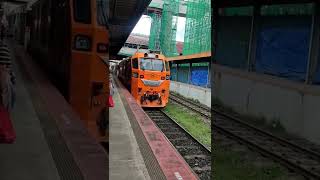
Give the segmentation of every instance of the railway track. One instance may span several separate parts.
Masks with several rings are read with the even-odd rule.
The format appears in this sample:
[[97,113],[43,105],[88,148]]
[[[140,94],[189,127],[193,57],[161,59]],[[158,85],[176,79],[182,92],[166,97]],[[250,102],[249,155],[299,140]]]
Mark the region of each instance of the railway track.
[[211,180],[211,153],[209,149],[208,149],[202,144],[193,137],[182,127],[178,124],[161,110],[153,109],[145,109],[145,111],[148,115],[156,124],[166,136],[173,145],[198,176],[202,180]]
[[[224,135],[237,141],[242,144],[244,144],[250,148],[271,159],[275,161],[280,163],[289,169],[303,176],[308,179],[320,179],[320,153],[305,148],[286,140],[273,135],[265,131],[244,122],[236,118],[224,113],[217,111],[219,110],[212,109],[211,112],[214,117],[213,121],[212,126],[218,134]],[[193,102],[185,98],[180,97],[170,93],[170,99],[202,115],[209,119],[211,118],[210,113],[210,109],[199,104]]]

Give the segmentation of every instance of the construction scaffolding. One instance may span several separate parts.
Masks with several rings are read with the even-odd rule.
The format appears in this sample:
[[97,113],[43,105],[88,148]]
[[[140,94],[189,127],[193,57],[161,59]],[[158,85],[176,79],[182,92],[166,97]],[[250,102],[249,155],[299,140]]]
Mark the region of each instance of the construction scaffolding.
[[188,0],[187,2],[186,23],[184,41],[183,54],[186,55],[199,53],[204,52],[211,51],[211,1],[209,0]]
[[160,46],[163,54],[168,57],[176,56],[178,55],[176,45],[176,38],[177,26],[179,11],[180,4],[180,0],[164,0],[162,15],[161,22],[160,43]]
[[161,15],[158,13],[157,12],[149,14],[152,19],[151,28],[150,28],[149,45],[149,49],[159,51],[157,50],[161,50],[160,45],[160,41],[161,23]]

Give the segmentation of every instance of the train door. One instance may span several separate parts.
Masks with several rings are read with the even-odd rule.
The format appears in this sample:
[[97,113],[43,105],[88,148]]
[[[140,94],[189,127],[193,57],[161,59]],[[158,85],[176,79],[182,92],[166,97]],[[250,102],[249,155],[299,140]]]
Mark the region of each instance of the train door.
[[132,86],[131,79],[131,71],[132,73],[131,66],[131,60],[130,58],[127,62],[126,60],[126,66],[125,77],[125,81],[127,84],[129,91],[131,88],[131,84]]
[[98,23],[97,9],[98,5],[96,1],[86,0],[70,0],[71,14],[71,47],[70,80],[69,88],[70,96],[70,103],[88,127],[90,133],[100,141],[105,141],[105,134],[101,134],[101,128],[97,125],[104,117],[104,122],[108,117],[103,113],[106,109],[106,103],[109,93],[109,71],[106,63],[108,60],[108,31],[105,26]]
[[[132,69],[131,78],[131,94],[135,97],[139,96],[138,95],[138,90],[139,74],[139,67],[138,58],[133,58],[131,62]],[[141,88],[140,92],[142,90]]]
[[[165,60],[166,72],[166,82],[165,89],[167,89],[167,91],[165,93],[165,97],[169,97],[170,82],[170,78],[171,74],[170,71],[170,66],[169,61]],[[165,98],[164,100],[167,105],[167,102],[168,104],[169,98]]]
[[109,97],[110,93],[110,83],[109,58],[109,32],[107,19],[108,5],[108,0],[97,0],[92,2],[92,11],[96,12],[92,14],[93,16],[93,24],[94,28],[93,43],[93,57],[91,67],[91,76],[92,92],[96,92],[96,87],[98,91],[94,96],[91,97],[92,101],[92,105],[90,111],[90,126],[96,126],[97,122],[99,122],[100,141],[107,142],[108,140],[108,134],[109,110],[106,106],[106,103]]
[[53,0],[49,6],[51,11],[51,15],[49,20],[50,24],[48,31],[50,35],[48,38],[50,43],[49,42],[49,47],[50,51],[49,56],[50,60],[48,65],[51,72],[50,73],[52,77],[51,79],[59,90],[68,101],[69,99],[69,90],[70,68],[70,60],[71,56],[70,53],[71,49],[70,40],[70,8],[67,0]]

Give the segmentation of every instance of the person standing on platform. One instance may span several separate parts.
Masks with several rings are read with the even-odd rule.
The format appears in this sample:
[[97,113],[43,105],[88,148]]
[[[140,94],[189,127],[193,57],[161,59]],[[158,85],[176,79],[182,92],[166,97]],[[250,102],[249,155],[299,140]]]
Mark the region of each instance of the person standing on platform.
[[16,139],[16,135],[10,115],[10,111],[12,110],[13,106],[13,99],[14,95],[13,86],[11,82],[10,68],[5,64],[0,64],[0,144],[10,144],[14,143]]
[[11,111],[13,108],[14,103],[15,99],[14,94],[13,84],[12,80],[13,80],[9,71],[9,68],[5,66],[7,65],[1,64],[0,65],[0,103],[3,107],[9,111]]

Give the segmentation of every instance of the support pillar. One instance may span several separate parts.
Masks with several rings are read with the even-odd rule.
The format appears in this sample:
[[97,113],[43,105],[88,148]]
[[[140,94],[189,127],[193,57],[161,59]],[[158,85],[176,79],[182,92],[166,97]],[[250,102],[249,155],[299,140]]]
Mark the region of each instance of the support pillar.
[[[219,14],[219,3],[215,3],[217,4],[211,6],[211,45],[211,59],[209,65],[210,67],[211,65],[211,74],[210,72],[211,80],[211,88],[213,92],[214,90],[213,84],[214,76],[214,70],[213,72],[214,67],[214,63],[216,63],[215,54],[217,47],[218,42],[217,41],[218,38],[217,37],[218,35],[217,28],[220,21]],[[215,99],[214,94],[212,91],[211,100],[211,109],[213,109],[213,103]],[[214,139],[213,134],[214,133],[210,133],[212,134],[211,138]],[[211,122],[211,129],[213,129],[213,125]],[[212,158],[212,162],[214,162],[213,156]]]
[[178,77],[179,71],[178,73],[179,69],[179,64],[177,62],[176,71],[176,80],[178,83]]
[[191,79],[192,69],[192,62],[189,63],[189,67],[188,80],[188,84],[191,84],[192,83]]
[[319,49],[320,29],[320,7],[319,3],[315,3],[314,11],[312,17],[312,22],[310,40],[309,52],[308,65],[306,75],[306,79],[305,83],[308,84],[312,84],[313,79],[317,69],[319,56]]
[[208,69],[207,82],[207,88],[211,87],[210,86],[210,78],[211,80],[210,76],[211,72],[210,71],[211,67],[210,69],[210,61],[208,64]]
[[249,71],[255,71],[255,64],[256,54],[257,38],[257,34],[259,29],[260,13],[261,7],[260,5],[256,5],[255,7],[254,5],[254,10],[251,23],[251,31],[249,44],[247,69]]

